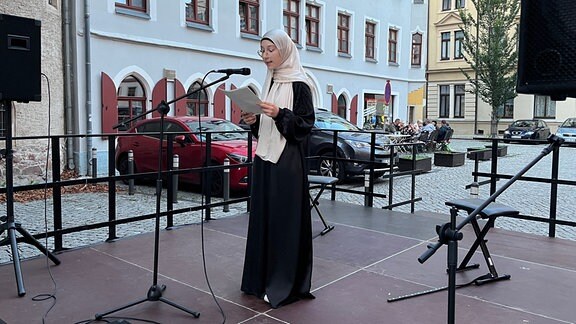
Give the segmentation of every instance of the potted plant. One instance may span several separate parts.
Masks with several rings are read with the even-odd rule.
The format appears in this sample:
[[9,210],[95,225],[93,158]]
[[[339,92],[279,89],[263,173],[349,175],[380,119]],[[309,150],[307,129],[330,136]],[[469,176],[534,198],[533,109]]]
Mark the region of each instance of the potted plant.
[[465,152],[457,152],[453,151],[448,144],[441,146],[440,150],[434,153],[434,165],[439,166],[454,167],[464,165],[465,159]]
[[490,160],[491,156],[491,149],[489,149],[485,147],[470,147],[472,148],[467,148],[467,155],[468,159],[475,160],[483,161]]
[[416,154],[413,161],[413,154],[403,155],[399,157],[398,164],[398,170],[401,171],[422,170],[420,171],[425,172],[431,171],[432,165],[432,160],[431,156],[424,154]]
[[[506,156],[507,154],[507,145],[498,145],[497,148],[497,156],[499,157]],[[491,151],[492,149],[492,145],[485,145],[485,147]]]

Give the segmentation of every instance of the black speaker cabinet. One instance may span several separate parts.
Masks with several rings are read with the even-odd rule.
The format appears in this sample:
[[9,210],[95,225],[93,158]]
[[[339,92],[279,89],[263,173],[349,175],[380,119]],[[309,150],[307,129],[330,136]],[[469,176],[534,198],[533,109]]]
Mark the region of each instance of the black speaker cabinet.
[[37,20],[9,15],[0,14],[0,100],[23,101],[21,102],[36,101],[41,101],[41,55],[40,38],[41,22]]
[[519,34],[519,52],[517,93],[549,95],[556,99],[563,99],[567,97],[576,97],[576,18],[576,0],[521,0],[521,14]]

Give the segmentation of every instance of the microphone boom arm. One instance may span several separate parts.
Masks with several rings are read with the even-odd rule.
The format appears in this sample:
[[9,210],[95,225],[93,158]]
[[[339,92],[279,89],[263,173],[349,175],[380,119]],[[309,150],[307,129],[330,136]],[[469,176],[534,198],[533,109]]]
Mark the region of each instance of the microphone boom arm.
[[[523,169],[510,179],[464,219],[461,223],[456,226],[455,231],[459,231],[474,218],[487,206],[497,198],[502,193],[544,157],[553,151],[554,147],[559,147],[564,141],[564,139],[555,135],[550,135],[547,140],[550,144],[542,150],[540,154],[536,158],[523,168]],[[447,243],[440,239],[437,243],[428,245],[426,251],[417,260],[422,264],[429,258],[445,243]]]

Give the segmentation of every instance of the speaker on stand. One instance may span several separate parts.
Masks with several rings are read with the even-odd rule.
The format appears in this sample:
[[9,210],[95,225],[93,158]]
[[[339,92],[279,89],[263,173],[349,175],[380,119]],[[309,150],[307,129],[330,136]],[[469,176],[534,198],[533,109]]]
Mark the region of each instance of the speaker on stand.
[[18,295],[23,297],[26,293],[23,282],[16,233],[20,234],[25,242],[33,245],[52,260],[56,265],[60,264],[59,260],[22,227],[20,223],[15,222],[14,210],[12,121],[12,101],[19,101],[25,102],[34,101],[41,101],[40,71],[40,21],[32,19],[0,14],[0,107],[3,113],[3,118],[5,137],[5,149],[2,158],[6,159],[6,216],[0,217],[0,234],[6,231],[8,236],[3,240],[0,245],[10,245],[15,273]]
[[563,100],[567,97],[576,97],[576,19],[573,18],[576,13],[576,0],[521,0],[521,14],[519,34],[518,69],[517,93],[546,95],[551,96],[553,100]]

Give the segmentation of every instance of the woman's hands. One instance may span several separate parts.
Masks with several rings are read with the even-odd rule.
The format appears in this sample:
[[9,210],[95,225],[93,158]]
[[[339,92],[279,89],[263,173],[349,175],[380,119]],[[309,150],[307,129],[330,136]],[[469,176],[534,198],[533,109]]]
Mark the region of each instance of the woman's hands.
[[[262,102],[258,105],[261,107],[264,114],[272,118],[274,118],[278,116],[280,108],[274,104],[265,102]],[[241,118],[243,119],[246,124],[251,125],[255,123],[257,119],[256,120],[257,116],[253,113],[247,112],[242,112],[241,114]]]
[[246,112],[241,112],[241,117],[243,120],[247,125],[251,125],[255,123],[257,119],[256,115],[254,113]]
[[271,103],[266,102],[262,102],[258,105],[262,108],[264,114],[272,118],[276,118],[279,113],[280,108],[277,106]]

